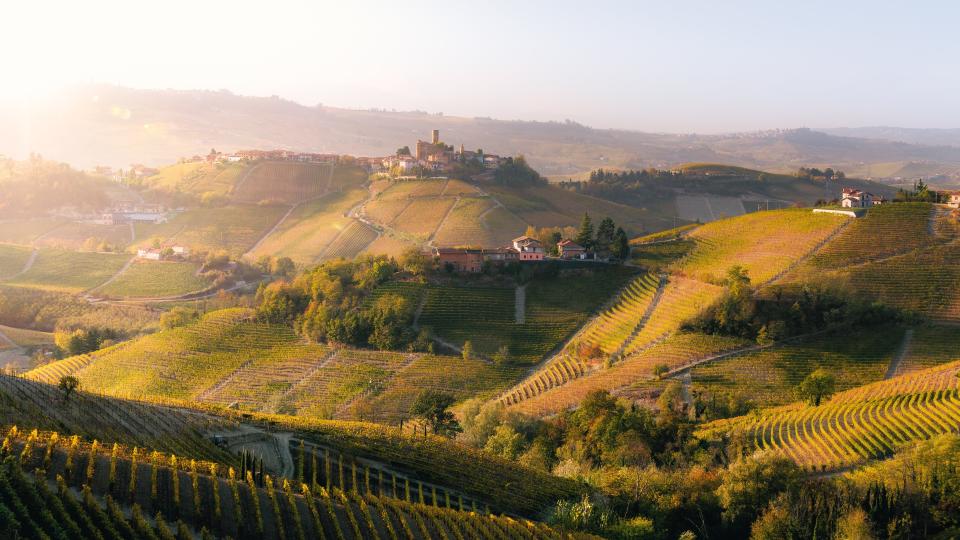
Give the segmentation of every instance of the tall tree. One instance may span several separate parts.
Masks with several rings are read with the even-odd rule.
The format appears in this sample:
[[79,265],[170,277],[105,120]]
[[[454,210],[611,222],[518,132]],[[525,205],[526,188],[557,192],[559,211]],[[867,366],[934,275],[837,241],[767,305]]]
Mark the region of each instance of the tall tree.
[[448,393],[435,390],[424,390],[417,397],[410,411],[412,415],[425,421],[431,428],[432,432],[439,435],[452,436],[462,431],[461,427],[454,414],[448,410],[455,400],[454,396]]
[[585,213],[581,222],[580,228],[575,241],[580,245],[586,248],[592,248],[593,246],[594,230],[591,218],[588,213]]
[[618,227],[615,234],[614,239],[613,246],[611,247],[612,255],[621,261],[624,261],[630,257],[630,249],[629,240],[624,230]]
[[821,368],[809,374],[799,385],[798,390],[801,396],[806,399],[815,406],[819,406],[821,402],[824,398],[828,398],[835,392],[835,378],[828,372]]
[[597,251],[606,252],[610,252],[615,238],[616,230],[616,226],[611,217],[605,217],[600,223],[596,231],[595,248]]

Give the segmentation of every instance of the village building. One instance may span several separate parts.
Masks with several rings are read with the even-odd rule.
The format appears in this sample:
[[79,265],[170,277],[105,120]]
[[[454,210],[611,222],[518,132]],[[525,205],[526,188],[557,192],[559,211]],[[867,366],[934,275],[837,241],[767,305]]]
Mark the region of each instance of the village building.
[[165,254],[169,256],[184,258],[189,256],[190,252],[189,248],[179,245],[174,245],[157,248],[139,248],[137,251],[137,258],[148,260],[152,260],[159,261],[165,258]]
[[162,256],[161,249],[157,248],[141,248],[137,250],[137,257],[141,259],[160,261]]
[[586,249],[582,246],[569,239],[565,239],[558,242],[557,246],[560,258],[569,260],[578,259],[586,259]]
[[482,271],[484,259],[483,250],[474,248],[434,248],[434,254],[438,259],[441,267],[451,266],[455,271],[475,273]]
[[875,196],[868,192],[853,188],[843,188],[841,196],[841,206],[845,208],[867,208],[876,204],[881,204],[886,200],[879,198],[880,202],[875,203]]
[[542,244],[537,240],[528,236],[521,236],[513,240],[512,244],[519,254],[518,260],[523,261],[536,261],[543,260],[545,253]]
[[950,207],[955,208],[960,208],[960,191],[954,191],[946,193],[947,197],[948,196],[946,204]]

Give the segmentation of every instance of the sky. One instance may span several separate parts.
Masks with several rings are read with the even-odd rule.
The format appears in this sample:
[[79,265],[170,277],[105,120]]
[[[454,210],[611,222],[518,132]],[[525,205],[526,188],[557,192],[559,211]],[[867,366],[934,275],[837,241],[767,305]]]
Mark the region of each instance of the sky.
[[265,2],[198,0],[161,2],[88,0],[84,2],[33,0],[5,3],[0,38],[0,99],[30,100],[76,83],[109,83],[138,88],[225,89],[244,95],[276,95],[308,105],[429,111],[451,115],[530,120],[573,120],[598,128],[621,128],[645,131],[710,133],[796,127],[889,126],[960,128],[960,42],[955,35],[960,15],[960,1],[807,1],[539,1],[321,1],[272,0]]

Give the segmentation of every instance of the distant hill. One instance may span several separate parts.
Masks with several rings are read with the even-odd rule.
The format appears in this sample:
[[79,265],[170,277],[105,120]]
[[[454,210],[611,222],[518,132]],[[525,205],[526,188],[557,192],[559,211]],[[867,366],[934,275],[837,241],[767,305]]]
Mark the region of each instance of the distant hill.
[[914,144],[937,146],[949,146],[960,147],[960,128],[945,129],[925,128],[909,128],[886,126],[872,126],[865,127],[817,128],[817,130],[831,135],[846,137],[853,137],[865,139],[877,139]]
[[926,161],[960,166],[960,148],[952,146],[927,146],[867,138],[851,138],[804,129],[716,135],[642,133],[637,131],[595,129],[572,122],[529,122],[457,117],[416,112],[364,111],[321,106],[309,107],[275,97],[264,98],[242,97],[223,91],[136,90],[104,85],[78,87],[24,111],[21,104],[0,103],[0,122],[7,128],[0,132],[0,152],[21,157],[33,151],[82,167],[104,164],[123,167],[135,162],[156,166],[170,163],[180,157],[205,153],[210,149],[271,148],[384,156],[440,128],[443,141],[505,155],[524,154],[541,173],[558,178],[577,176],[599,167],[640,168],[651,166],[666,167],[685,162],[718,162],[782,172],[791,171],[800,166],[830,166],[851,172],[865,164],[898,161]]

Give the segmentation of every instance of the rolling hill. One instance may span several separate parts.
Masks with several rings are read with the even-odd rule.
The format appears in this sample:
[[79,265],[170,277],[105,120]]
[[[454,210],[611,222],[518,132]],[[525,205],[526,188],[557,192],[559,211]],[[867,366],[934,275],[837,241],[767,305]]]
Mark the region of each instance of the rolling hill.
[[[26,156],[31,150],[84,168],[102,164],[125,167],[132,162],[160,166],[184,156],[206,153],[209,149],[274,148],[359,155],[386,155],[437,128],[443,131],[446,140],[503,155],[523,154],[540,172],[552,177],[574,177],[600,167],[626,168],[667,167],[686,162],[719,162],[788,173],[800,166],[834,166],[860,175],[860,164],[900,161],[926,161],[956,166],[960,161],[960,149],[943,145],[943,138],[921,140],[934,146],[872,139],[869,133],[850,133],[861,138],[843,137],[804,129],[719,135],[665,134],[591,128],[572,122],[520,122],[412,112],[362,111],[323,106],[304,106],[275,97],[267,98],[240,97],[227,92],[140,90],[101,85],[75,87],[26,112],[9,104],[0,104],[0,120],[10,128],[0,135],[0,147],[5,154]],[[31,138],[21,136],[29,125]]]

